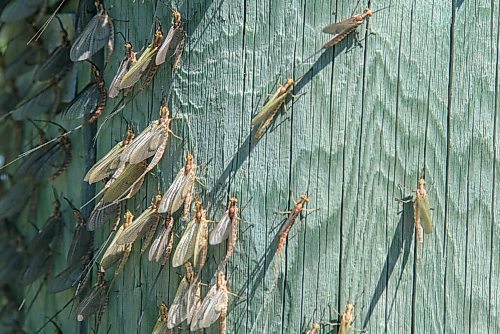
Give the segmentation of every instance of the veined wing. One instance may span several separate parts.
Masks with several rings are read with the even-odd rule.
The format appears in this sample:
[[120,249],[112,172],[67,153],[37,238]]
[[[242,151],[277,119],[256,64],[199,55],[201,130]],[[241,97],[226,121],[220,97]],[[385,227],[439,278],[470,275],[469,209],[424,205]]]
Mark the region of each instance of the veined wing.
[[116,243],[119,245],[130,244],[141,238],[146,232],[158,223],[159,219],[159,215],[154,211],[150,208],[148,208],[136,219],[132,223],[117,239]]
[[118,166],[120,161],[120,155],[125,147],[121,141],[113,147],[108,153],[92,166],[83,179],[90,184],[100,181],[114,172]]
[[169,188],[165,193],[159,206],[159,212],[162,213],[169,212],[167,213],[172,214],[178,210],[182,205],[184,201],[194,182],[194,175],[191,174],[185,175],[184,166],[178,173],[172,184]]
[[193,256],[199,224],[194,217],[189,223],[180,240],[173,255],[172,266],[177,267],[183,265],[187,260]]
[[94,113],[98,106],[100,101],[100,93],[98,85],[96,83],[92,83],[87,85],[81,93],[71,101],[67,108],[61,113],[61,119],[65,120],[72,119],[78,119],[83,117],[88,114]]
[[86,60],[95,54],[114,38],[113,34],[114,30],[113,24],[109,17],[106,13],[98,13],[91,19],[85,28],[76,39],[73,44],[70,51],[70,57],[73,62]]
[[126,162],[134,164],[142,161],[147,159],[155,154],[158,146],[155,147],[151,145],[155,137],[162,136],[164,130],[159,126],[157,122],[152,122],[149,126],[138,135],[134,141],[125,148],[120,157],[121,162]]
[[108,91],[108,95],[110,98],[114,98],[119,95],[120,87],[120,83],[123,78],[127,72],[129,68],[130,63],[130,59],[126,56],[121,62],[118,69],[116,74],[113,79],[109,87]]
[[119,260],[120,260],[125,252],[127,245],[118,245],[116,242],[117,238],[123,233],[124,229],[123,224],[117,231],[115,236],[103,255],[100,264],[103,270],[106,270],[115,264]]
[[148,257],[149,261],[159,261],[169,244],[170,237],[171,235],[173,222],[166,227],[163,225],[161,228],[161,230],[153,242],[150,248]]
[[33,118],[38,115],[48,113],[56,107],[57,107],[59,95],[59,91],[57,86],[51,83],[44,83],[34,89],[34,92],[20,102],[12,112],[12,116],[14,120],[22,120],[28,118]]
[[81,275],[85,268],[85,264],[84,261],[81,261],[67,268],[63,271],[55,276],[51,281],[48,289],[49,293],[56,293],[72,288],[80,279]]
[[226,212],[219,222],[216,225],[210,234],[209,241],[210,245],[216,245],[222,242],[228,238],[230,230],[231,222],[231,221],[228,215],[228,214],[227,210]]
[[177,289],[175,297],[170,308],[168,320],[167,324],[167,328],[172,329],[181,323],[187,318],[187,293],[190,287],[190,285],[185,276],[181,281]]
[[[198,222],[198,229],[196,237],[194,252],[193,257],[193,261],[195,266],[199,266],[199,260],[198,258],[203,246],[208,242],[208,224],[205,218],[201,218],[200,222]],[[208,245],[205,246],[208,247]]]
[[420,221],[422,226],[425,233],[428,234],[432,233],[432,219],[430,213],[430,207],[427,194],[423,197],[420,197],[418,194],[416,198],[420,217]]
[[347,30],[349,30],[357,27],[363,23],[363,20],[356,20],[355,17],[352,17],[336,23],[329,24],[321,30],[325,33],[336,35],[341,33]]
[[[124,197],[129,198],[133,196],[139,190],[135,186],[131,191],[130,188],[131,186],[138,181],[139,177],[143,175],[145,171],[147,166],[146,162],[135,164],[128,164],[123,171],[109,187],[104,193],[102,200],[105,203],[110,203],[116,200],[124,198]],[[142,184],[142,180],[138,183]]]
[[89,295],[86,296],[78,306],[76,309],[77,319],[78,321],[82,321],[91,315],[104,309],[107,303],[109,294],[108,293],[109,289],[108,282],[105,282],[104,285],[98,285],[93,288]]
[[253,118],[251,123],[252,125],[256,125],[262,122],[267,118],[269,113],[275,108],[275,104],[280,94],[281,88],[279,88],[275,94],[267,101],[257,115]]
[[211,326],[219,318],[221,311],[228,305],[224,305],[225,299],[225,294],[223,289],[217,289],[217,284],[214,284],[209,291],[203,301],[201,305],[197,310],[194,315],[192,320],[190,330],[195,331],[203,328],[207,328]]
[[36,71],[35,76],[38,81],[44,81],[49,80],[63,73],[72,63],[69,56],[69,52],[70,50],[69,45],[60,45],[51,52],[47,59]]
[[[174,55],[181,54],[184,46],[185,34],[182,25],[176,27],[172,26],[169,31],[165,39],[160,47],[156,56],[155,63],[157,66],[163,63]],[[175,63],[174,66],[175,69]]]
[[132,65],[123,77],[120,82],[119,89],[129,88],[132,87],[140,80],[144,73],[148,68],[154,56],[156,55],[158,48],[150,46],[146,50],[137,61],[137,62]]
[[198,308],[200,307],[201,303],[201,292],[200,283],[198,279],[193,277],[193,281],[192,281],[186,296],[187,300],[187,323],[190,324],[195,313]]

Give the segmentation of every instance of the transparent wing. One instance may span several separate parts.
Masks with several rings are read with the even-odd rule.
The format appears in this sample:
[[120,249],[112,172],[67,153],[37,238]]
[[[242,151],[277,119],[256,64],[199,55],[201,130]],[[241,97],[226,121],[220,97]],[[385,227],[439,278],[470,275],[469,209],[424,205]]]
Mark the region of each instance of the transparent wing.
[[7,22],[13,22],[22,20],[26,18],[35,14],[43,4],[44,0],[16,0],[9,3],[4,9],[0,17],[0,21]]
[[18,120],[23,120],[27,118],[33,118],[38,115],[43,114],[47,114],[55,108],[58,101],[58,88],[52,84],[42,84],[42,86],[37,87],[34,92],[30,94],[27,98],[20,102],[12,112],[13,119]]
[[44,81],[52,79],[57,76],[64,72],[72,63],[70,59],[69,53],[70,49],[69,46],[61,45],[63,46],[59,46],[52,51],[45,62],[36,70],[35,76],[38,81]]
[[67,268],[63,271],[54,277],[51,281],[48,289],[49,293],[57,293],[71,288],[81,279],[81,275],[85,268],[85,263],[82,261],[74,265]]
[[196,312],[191,323],[191,331],[199,330],[200,329],[209,327],[219,318],[221,310],[222,310],[221,303],[224,299],[224,292],[222,289],[218,290],[216,284],[211,287],[201,305]]
[[184,41],[185,37],[185,33],[182,26],[177,26],[175,29],[173,25],[169,31],[161,46],[160,47],[156,56],[155,63],[157,65],[164,63],[168,59],[178,52],[179,47],[183,48]]
[[158,49],[157,47],[153,48],[150,46],[141,56],[137,61],[137,62],[132,65],[126,73],[120,82],[119,88],[121,89],[128,88],[133,86],[140,80],[144,73],[148,68],[150,64]]
[[73,264],[80,260],[88,252],[93,235],[85,228],[83,224],[81,225],[77,225],[67,254],[67,261],[68,265]]
[[122,224],[116,233],[115,236],[103,255],[101,260],[100,265],[104,270],[106,270],[111,267],[119,260],[123,257],[126,249],[126,245],[118,245],[116,242],[117,238],[122,234],[124,229]]
[[[153,242],[150,248],[148,257],[149,261],[159,261],[168,245],[170,237],[171,228],[167,228],[163,225],[159,233]],[[169,227],[171,226],[170,224]]]
[[105,46],[109,41],[112,31],[114,30],[112,22],[107,14],[97,13],[89,22],[85,28],[76,39],[73,44],[70,51],[70,59],[74,62],[87,60]]
[[194,252],[194,266],[198,266],[200,262],[198,258],[203,246],[206,245],[207,248],[208,246],[206,244],[208,237],[208,225],[205,219],[202,218],[200,222],[196,225],[198,225],[198,229],[196,237]]
[[169,315],[167,324],[167,328],[171,329],[175,327],[181,323],[187,318],[187,300],[186,296],[189,289],[190,285],[185,276],[181,281],[177,289],[176,294],[173,301],[169,311]]
[[144,130],[137,136],[133,142],[126,147],[120,157],[121,162],[137,163],[149,158],[155,154],[157,147],[151,148],[151,143],[156,136],[161,136],[163,131],[156,122],[153,122]]
[[363,21],[356,20],[355,18],[350,18],[339,22],[330,24],[324,27],[322,30],[325,33],[337,35],[345,31],[356,27],[360,25]]
[[120,161],[120,155],[125,147],[120,142],[111,149],[108,153],[92,166],[83,179],[90,184],[103,180],[106,177],[112,174],[117,167]]
[[275,108],[274,106],[276,101],[279,96],[280,92],[279,88],[276,93],[267,101],[257,115],[252,119],[251,123],[252,125],[256,125],[262,122],[267,118],[269,113]]
[[107,283],[102,286],[95,286],[92,290],[89,295],[88,294],[76,308],[77,320],[82,321],[91,315],[103,309],[107,303],[108,297],[108,287]]
[[117,238],[117,244],[120,245],[130,244],[141,238],[145,233],[158,223],[159,219],[159,215],[153,211],[149,207],[136,219],[132,223],[129,227],[125,229],[123,233]]
[[132,197],[138,190],[136,186],[131,191],[130,187],[139,180],[138,184],[143,182],[138,179],[142,177],[146,169],[146,162],[136,164],[128,164],[124,170],[108,188],[103,195],[102,200],[105,203],[111,203],[123,198],[127,197],[128,198]]
[[197,223],[195,219],[192,219],[188,225],[180,240],[176,249],[173,256],[172,265],[173,267],[177,267],[183,265],[187,260],[193,256],[195,245],[197,232],[199,224]]
[[87,231],[93,231],[104,224],[111,219],[116,211],[118,204],[112,205],[106,208],[102,208],[105,203],[101,200],[96,206],[92,212],[87,222]]
[[210,245],[216,245],[222,242],[228,238],[230,230],[231,222],[231,221],[226,211],[226,213],[225,214],[210,233],[209,241]]
[[421,224],[425,233],[428,234],[432,233],[432,219],[430,213],[430,207],[427,195],[426,195],[422,198],[417,195],[416,199],[418,207],[420,218]]
[[117,71],[109,87],[108,91],[108,95],[110,98],[114,98],[119,95],[120,87],[120,83],[122,79],[127,72],[129,67],[130,61],[129,57],[125,57],[121,62]]
[[182,205],[184,201],[194,182],[194,177],[192,174],[184,175],[184,166],[179,172],[174,180],[174,181],[165,194],[159,206],[159,212],[163,213],[167,212],[170,214],[172,214],[178,210]]
[[95,82],[85,87],[83,91],[79,95],[73,99],[65,110],[61,114],[61,119],[65,120],[72,119],[78,119],[84,117],[85,115],[94,113],[98,106],[100,101],[100,95],[98,86]]
[[187,293],[187,323],[190,324],[195,313],[198,308],[200,307],[201,303],[201,291],[200,284],[199,280],[195,278],[191,284],[189,289]]

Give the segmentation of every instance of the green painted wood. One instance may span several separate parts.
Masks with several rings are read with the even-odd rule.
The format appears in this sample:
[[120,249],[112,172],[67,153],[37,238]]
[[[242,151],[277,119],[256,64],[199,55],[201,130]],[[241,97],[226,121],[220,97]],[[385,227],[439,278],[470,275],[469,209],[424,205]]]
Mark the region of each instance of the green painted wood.
[[[356,303],[355,326],[376,333],[500,333],[498,310],[499,296],[499,157],[498,135],[500,5],[499,1],[449,2],[416,1],[392,3],[390,8],[375,14],[368,23],[375,35],[366,36],[364,24],[360,30],[361,48],[351,36],[334,48],[303,62],[330,38],[320,32],[324,25],[351,16],[355,3],[338,1],[190,1],[179,6],[189,35],[181,67],[174,80],[170,104],[175,115],[185,115],[188,121],[176,120],[172,130],[184,140],[173,140],[157,170],[149,177],[137,198],[126,204],[137,215],[149,205],[158,188],[165,189],[181,166],[186,149],[192,151],[199,163],[208,163],[204,177],[205,186],[198,195],[209,208],[209,218],[216,220],[223,214],[228,196],[237,196],[245,207],[239,243],[228,267],[229,289],[241,297],[231,298],[228,333],[303,333],[316,321],[335,321],[347,302]],[[173,301],[181,270],[166,268],[151,297],[148,292],[160,266],[149,263],[136,247],[111,293],[109,305],[99,329],[113,333],[150,333],[157,317],[157,304]],[[123,137],[128,119],[139,132],[157,116],[162,96],[169,86],[169,64],[161,66],[152,85],[103,128],[97,144],[98,158]],[[288,114],[279,116],[273,128],[257,144],[252,137],[250,121],[277,82],[304,75],[294,94],[306,93],[295,102],[287,105]],[[139,49],[149,43],[155,12],[152,2],[106,1],[119,30]],[[409,195],[425,166],[435,229],[422,246],[415,246],[411,204],[402,207],[393,198]],[[309,208],[317,208],[295,224],[280,262],[270,253],[282,217],[274,212],[288,210],[302,192],[310,194]],[[67,175],[56,181],[55,188],[79,202],[83,155],[81,134],[73,135],[75,158]],[[43,291],[25,320],[29,333],[71,297],[71,293],[52,296]],[[225,246],[211,248],[202,281],[209,282],[220,259],[225,255]],[[67,310],[57,317],[65,333],[77,332],[75,319]],[[105,71],[109,83],[122,56],[119,36],[116,51]],[[171,11],[159,1],[156,14],[167,32]],[[56,271],[64,269],[64,255],[71,238],[68,225],[64,240]],[[109,227],[96,232],[96,247],[106,238]],[[50,188],[46,188],[40,202],[51,202]],[[37,218],[47,217],[47,208],[38,207]],[[381,8],[383,4],[373,3],[373,9]],[[407,187],[402,195],[397,185]],[[217,325],[206,332],[216,333]]]

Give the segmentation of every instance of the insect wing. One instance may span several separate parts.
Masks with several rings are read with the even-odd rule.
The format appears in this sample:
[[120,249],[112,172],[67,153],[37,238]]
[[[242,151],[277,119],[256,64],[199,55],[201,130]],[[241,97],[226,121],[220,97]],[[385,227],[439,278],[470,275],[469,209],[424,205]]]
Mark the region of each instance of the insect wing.
[[53,84],[47,84],[45,83],[40,86],[37,86],[34,91],[26,98],[20,102],[12,112],[12,116],[14,120],[23,120],[29,118],[33,118],[38,115],[42,114],[46,114],[55,109],[59,103],[59,88]]
[[[184,47],[185,33],[181,25],[176,27],[172,26],[169,31],[165,39],[160,47],[156,56],[155,63],[156,65],[160,65],[170,58],[175,55],[179,58]],[[177,64],[174,64],[175,69]]]
[[89,295],[88,294],[76,308],[77,320],[82,321],[94,313],[103,311],[107,303],[109,294],[108,293],[108,282],[105,282],[104,285],[98,285],[93,288]]
[[72,64],[69,55],[70,47],[65,45],[63,45],[54,49],[50,54],[47,59],[37,70],[35,74],[35,78],[39,81],[43,81],[50,80],[56,77],[67,70]]
[[87,60],[101,49],[108,43],[114,39],[114,27],[112,22],[106,13],[99,13],[94,16],[74,42],[70,51],[70,59],[74,62]]
[[209,291],[198,309],[196,310],[192,320],[190,330],[195,331],[203,328],[207,328],[211,326],[219,317],[220,313],[224,306],[222,304],[224,300],[224,293],[222,289],[217,290],[217,286],[218,285],[214,284]]
[[185,276],[181,281],[177,289],[175,297],[170,308],[169,315],[167,323],[167,328],[171,329],[175,327],[184,321],[187,317],[188,308],[187,307],[187,294],[189,290],[190,286],[189,282],[187,280]]
[[79,95],[73,99],[65,110],[61,114],[61,119],[65,120],[74,119],[78,119],[83,117],[88,114],[94,113],[98,106],[100,101],[100,93],[99,88],[97,83],[93,83],[85,87],[83,91]]
[[196,237],[195,245],[194,250],[194,258],[193,258],[195,266],[199,266],[199,257],[201,250],[202,252],[203,247],[206,247],[206,245],[208,237],[208,226],[206,221],[203,217],[200,222],[196,225],[198,225],[198,229]]
[[118,245],[116,242],[118,237],[123,233],[124,229],[123,224],[117,231],[114,238],[111,242],[103,255],[101,260],[100,265],[103,270],[106,270],[112,267],[116,262],[122,258],[124,254],[126,249],[126,245]]
[[8,4],[4,9],[0,17],[0,21],[5,22],[13,22],[22,20],[26,18],[35,14],[43,4],[44,0],[15,0]]
[[156,226],[159,220],[159,215],[150,208],[148,208],[136,219],[132,223],[118,238],[117,236],[116,244],[121,245],[130,244],[141,238],[147,231]]
[[231,221],[229,217],[227,211],[225,214],[210,233],[209,241],[210,245],[216,245],[227,239],[229,235],[231,223]]
[[187,323],[190,324],[197,309],[200,307],[201,303],[201,291],[200,282],[195,278],[193,282],[191,284],[189,289],[187,293]]
[[129,68],[130,63],[130,59],[126,56],[121,62],[118,69],[116,74],[113,79],[109,87],[108,91],[108,95],[110,98],[114,98],[119,95],[120,87],[120,83],[122,79],[127,72]]
[[114,172],[118,166],[120,161],[120,155],[125,147],[121,142],[120,142],[111,149],[108,153],[92,166],[83,179],[90,184],[100,181]]
[[278,89],[278,90],[264,105],[257,115],[253,118],[251,123],[252,125],[256,125],[262,122],[267,118],[269,113],[273,111],[275,103],[277,100],[280,94],[280,89]]
[[133,64],[124,76],[120,82],[119,89],[129,88],[134,86],[140,79],[149,66],[152,60],[158,49],[159,48],[150,46],[141,56],[137,61],[137,62]]
[[137,137],[132,143],[127,146],[123,152],[120,157],[121,162],[127,162],[133,164],[135,164],[147,159],[155,154],[165,134],[161,126],[156,123],[158,122],[153,122],[142,132]]
[[420,220],[422,226],[425,233],[428,234],[432,233],[432,220],[430,212],[430,207],[429,203],[428,196],[426,195],[422,197],[418,195],[417,195],[416,199],[419,212]]
[[51,253],[49,248],[45,248],[44,250],[31,254],[31,259],[20,281],[21,285],[28,285],[34,282],[38,278],[49,270],[51,266],[49,262],[51,259]]
[[139,189],[143,182],[138,182],[138,187],[134,187],[131,191],[130,187],[142,176],[146,169],[146,163],[144,162],[142,163],[134,164],[130,164],[125,167],[125,169],[109,187],[105,192],[101,200],[105,203],[111,203],[117,200],[124,198],[131,198]]
[[175,251],[173,256],[172,265],[174,267],[178,267],[184,264],[187,260],[193,256],[199,224],[196,221],[196,219],[192,219],[189,223],[181,238]]
[[155,239],[152,244],[150,248],[149,255],[148,257],[149,261],[159,261],[168,246],[172,230],[173,224],[170,224],[166,227],[163,225],[160,232]]
[[9,190],[0,200],[0,218],[7,218],[12,216],[18,213],[24,208],[26,204],[24,199],[27,194],[31,193],[34,187],[33,179],[28,178],[18,182],[12,187]]
[[324,27],[322,30],[324,33],[336,35],[348,30],[358,27],[363,21],[356,20],[355,18],[350,18],[339,22],[330,24]]
[[96,206],[92,212],[88,220],[86,225],[88,231],[93,231],[107,222],[111,218],[113,217],[117,209],[118,204],[108,206],[104,208],[105,203],[101,200]]
[[60,233],[62,226],[63,222],[59,219],[54,217],[50,217],[44,225],[40,231],[40,232],[35,235],[30,242],[28,250],[30,253],[34,253],[39,250],[42,249],[51,243],[54,238]]
[[85,228],[83,224],[81,224],[76,226],[73,236],[67,255],[67,261],[68,265],[74,264],[79,260],[87,253],[92,241],[92,234]]
[[52,279],[48,288],[49,293],[57,293],[71,288],[81,279],[81,275],[85,268],[85,263],[82,261],[75,265],[67,268]]
[[162,198],[162,201],[160,202],[158,211],[161,213],[167,213],[172,214],[178,210],[182,205],[187,195],[194,183],[194,175],[192,174],[185,175],[183,167],[177,175],[172,184]]

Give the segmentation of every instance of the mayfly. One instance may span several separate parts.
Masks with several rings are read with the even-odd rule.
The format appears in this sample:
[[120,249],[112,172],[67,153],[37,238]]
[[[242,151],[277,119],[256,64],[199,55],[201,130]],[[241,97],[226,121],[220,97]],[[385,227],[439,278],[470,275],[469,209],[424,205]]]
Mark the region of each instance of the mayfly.
[[372,9],[366,8],[362,14],[357,14],[350,18],[339,22],[328,25],[321,30],[325,33],[336,35],[335,37],[324,45],[323,49],[329,48],[337,44],[341,41],[347,36],[355,30],[369,17],[373,15]]
[[237,206],[237,198],[230,198],[229,201],[230,205],[228,209],[224,215],[218,223],[211,232],[209,240],[210,245],[216,245],[224,241],[229,237],[228,249],[223,263],[226,263],[234,251],[238,236],[238,230],[239,220],[238,213],[239,209]]
[[82,257],[86,256],[92,244],[93,239],[93,235],[85,228],[86,222],[83,218],[80,211],[75,207],[70,200],[65,197],[65,199],[71,208],[74,215],[76,219],[76,224],[72,239],[67,255],[67,261],[68,265],[74,264],[80,261]]
[[146,240],[143,244],[141,251],[143,252],[150,244],[156,230],[160,217],[160,215],[157,210],[159,202],[161,201],[161,195],[156,195],[150,207],[145,210],[140,216],[133,220],[132,224],[119,235],[116,240],[116,245],[121,245],[132,244],[146,234],[147,234]]
[[120,89],[120,83],[123,78],[133,64],[137,62],[136,56],[136,52],[132,52],[132,46],[130,42],[126,42],[124,46],[125,46],[125,56],[122,60],[114,77],[109,87],[108,91],[108,95],[110,98],[114,98],[118,96]]
[[160,231],[152,243],[149,252],[148,257],[149,261],[154,261],[158,262],[164,254],[164,259],[162,263],[162,266],[166,265],[172,250],[173,246],[173,230],[174,220],[172,216],[165,217],[164,224],[160,227]]
[[278,89],[275,94],[271,96],[269,100],[267,101],[259,112],[252,120],[251,124],[254,126],[260,125],[255,135],[255,139],[260,139],[269,127],[273,121],[280,107],[284,107],[286,99],[292,91],[294,83],[295,83],[293,79],[288,79],[285,84]]
[[309,202],[309,198],[305,195],[301,195],[300,200],[295,206],[292,211],[284,212],[289,214],[288,218],[282,226],[281,230],[279,234],[279,240],[277,250],[277,255],[281,255],[280,254],[284,247],[289,233],[297,218],[302,211],[307,209],[303,207]]
[[115,212],[119,201],[131,198],[139,191],[144,179],[144,172],[146,168],[146,162],[142,162],[137,164],[129,164],[116,180],[106,188],[104,188],[103,196],[99,202],[97,203],[88,220],[87,225],[87,230],[92,231],[104,224],[109,218],[111,213]]
[[100,181],[114,173],[118,166],[120,162],[120,155],[123,151],[127,145],[131,143],[134,137],[134,133],[129,126],[127,130],[126,136],[124,140],[115,145],[108,153],[92,166],[83,179],[90,184]]
[[414,220],[417,237],[419,243],[423,244],[423,233],[428,234],[432,233],[432,220],[430,212],[430,206],[428,198],[427,191],[425,188],[426,181],[425,183],[424,173],[418,181],[416,193],[415,198],[406,201],[402,200],[397,200],[403,203],[408,203],[413,202],[413,208]]
[[70,51],[70,57],[73,62],[88,60],[91,57],[105,46],[107,46],[108,53],[107,57],[109,58],[113,51],[114,47],[114,26],[111,19],[107,13],[101,0],[97,0],[96,3],[96,7],[98,12],[89,22],[81,33],[76,39],[73,44]]
[[87,318],[92,314],[97,313],[98,321],[99,322],[104,312],[108,302],[109,298],[109,292],[110,286],[109,282],[105,278],[105,272],[98,272],[98,281],[97,283],[86,297],[79,304],[76,309],[77,320],[81,322]]
[[216,283],[211,287],[203,301],[199,307],[195,312],[190,326],[190,331],[197,331],[197,330],[210,327],[215,321],[220,318],[220,327],[219,334],[226,334],[226,319],[228,303],[228,299],[227,284],[224,273],[225,272],[219,270]]
[[42,249],[44,249],[48,246],[61,235],[64,222],[61,214],[60,207],[60,203],[54,189],[54,195],[55,199],[53,203],[54,210],[51,216],[47,220],[42,228],[38,232],[31,240],[28,248],[28,252],[32,254],[38,253]]
[[[178,244],[173,256],[172,263],[172,267],[179,267],[192,257],[194,257],[194,265],[200,267],[200,272],[206,259],[206,251],[208,247],[208,223],[205,216],[206,215],[205,211],[202,207],[201,202],[196,202],[195,205],[196,209],[196,213],[194,217],[187,226]],[[198,259],[200,260],[198,264]]]
[[78,288],[74,295],[78,295],[83,289],[86,285],[87,281],[80,281],[81,274],[84,270],[90,259],[90,256],[86,256],[81,259],[77,262],[70,265],[64,270],[58,274],[52,279],[48,288],[49,293],[56,293],[64,291],[73,287],[78,283]]
[[[354,329],[352,326],[352,322],[354,321],[354,314],[353,316],[355,304],[354,306],[354,304],[347,303],[345,311],[341,314],[342,313],[337,312],[341,319],[339,323],[327,323],[328,325],[339,326],[340,326],[339,330],[339,334],[348,334],[351,328]],[[358,331],[363,332],[365,331],[363,330],[355,329]]]
[[[120,164],[114,173],[109,184],[111,185],[114,181],[123,171],[127,164],[136,164],[145,160],[153,156],[153,157],[146,169],[138,180],[130,186],[131,190],[137,183],[158,164],[164,153],[167,146],[169,135],[171,132],[170,127],[171,119],[169,116],[169,110],[165,101],[160,110],[160,118],[156,121],[152,122],[149,126],[140,133],[131,144],[127,145],[120,156]],[[123,198],[118,198],[114,203],[118,202]]]
[[133,220],[134,216],[131,212],[127,210],[124,217],[125,221],[123,225],[119,228],[113,240],[105,252],[100,263],[101,271],[105,271],[113,265],[118,261],[120,261],[119,265],[115,271],[114,275],[115,279],[119,274],[123,268],[132,250],[132,243],[122,244],[118,244],[117,241],[126,230],[133,224]]
[[167,328],[167,323],[169,316],[169,312],[167,307],[165,303],[162,302],[159,307],[160,308],[159,317],[152,331],[152,334],[167,334],[171,333],[171,330]]
[[183,50],[186,36],[181,19],[181,14],[176,9],[172,14],[172,24],[170,29],[167,35],[159,49],[155,60],[155,64],[160,65],[168,59],[173,58],[173,62],[172,67],[174,71],[178,68]]
[[307,334],[319,334],[320,329],[321,327],[319,323],[315,322],[314,322],[311,330],[308,331]]
[[69,54],[71,44],[68,38],[68,34],[63,25],[60,19],[56,16],[57,19],[61,28],[61,44],[54,49],[48,56],[46,60],[40,65],[35,74],[35,78],[39,81],[44,81],[49,80],[60,77],[69,69],[72,64]]
[[151,62],[156,55],[161,42],[163,38],[163,34],[159,25],[155,34],[153,42],[149,46],[141,55],[137,61],[131,66],[127,72],[123,77],[120,82],[119,87],[120,90],[126,88],[131,88],[142,78],[147,69],[148,71],[146,78],[141,88],[141,89],[151,80],[157,68],[156,64],[150,67]]
[[185,269],[185,274],[178,287],[173,301],[170,310],[167,325],[167,329],[172,329],[177,326],[185,320],[190,324],[194,313],[201,303],[201,293],[199,281],[196,277],[190,262],[186,262],[184,265]]
[[164,194],[158,210],[161,213],[167,213],[170,215],[174,214],[183,204],[184,206],[184,210],[182,220],[187,220],[187,219],[191,205],[193,188],[196,178],[196,164],[194,164],[192,155],[188,154],[186,157],[186,162],[183,168],[178,173],[169,189]]
[[14,120],[23,120],[29,118],[36,118],[36,116],[43,114],[48,114],[50,118],[55,113],[60,103],[60,89],[55,80],[48,81],[39,83],[35,83],[26,97],[17,104],[14,109],[0,119],[4,118],[10,114]]
[[78,119],[90,114],[93,116],[86,122],[90,124],[96,121],[101,115],[105,108],[107,100],[107,93],[104,80],[100,71],[95,64],[92,63],[91,70],[94,75],[94,79],[73,99],[62,113],[61,118],[66,120],[69,119]]

